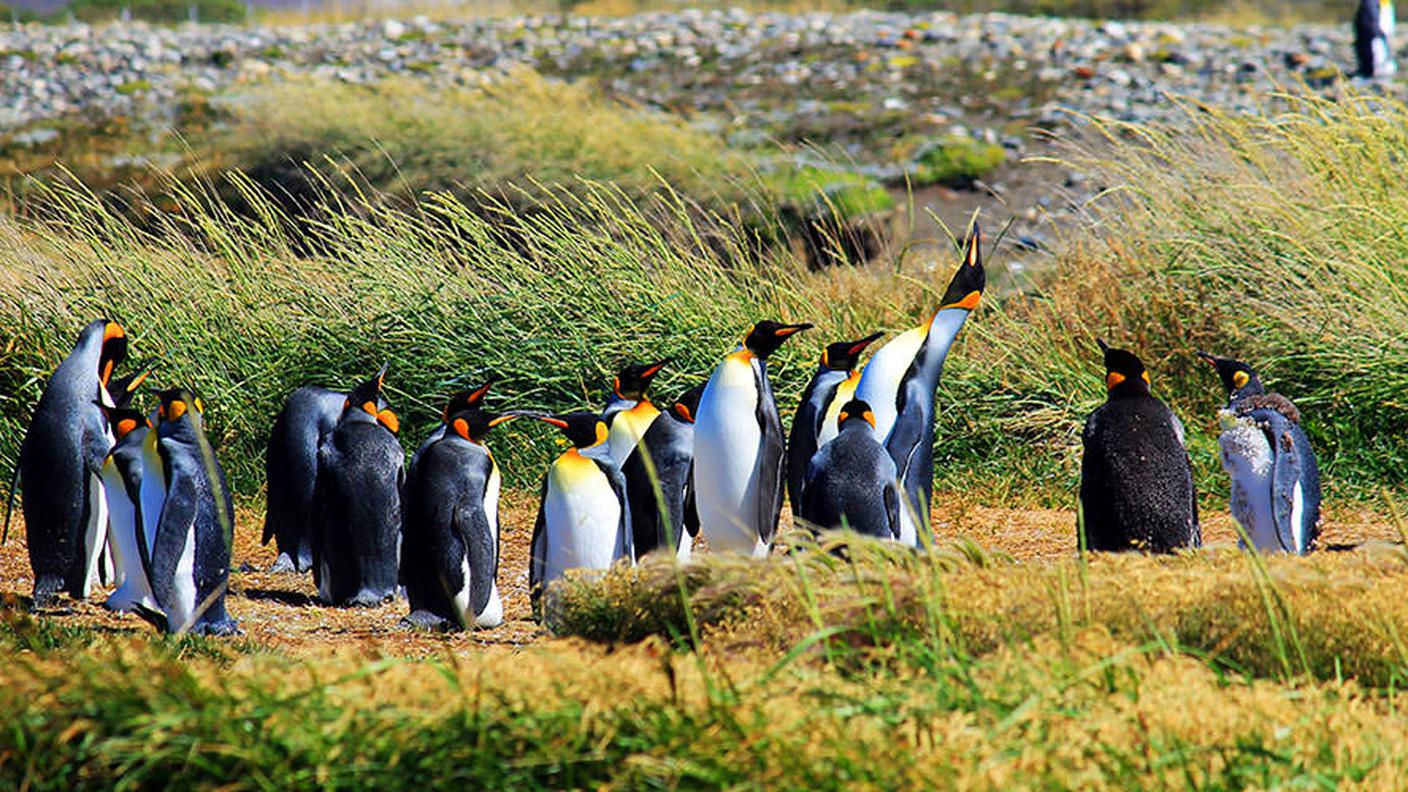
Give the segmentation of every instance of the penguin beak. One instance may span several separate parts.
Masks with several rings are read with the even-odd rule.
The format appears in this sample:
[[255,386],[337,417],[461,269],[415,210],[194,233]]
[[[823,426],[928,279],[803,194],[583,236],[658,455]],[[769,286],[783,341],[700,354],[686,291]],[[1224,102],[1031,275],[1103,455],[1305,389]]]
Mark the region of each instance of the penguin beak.
[[564,429],[568,428],[568,422],[555,416],[538,414],[538,415],[532,416],[560,429]]
[[1102,353],[1106,353],[1110,350],[1110,346],[1101,338],[1097,337],[1095,340],[1098,346]]
[[1216,356],[1210,354],[1200,350],[1196,350],[1195,354],[1207,362],[1215,368],[1218,366],[1218,360]]
[[853,356],[858,355],[868,346],[883,336],[883,331],[872,334],[872,335],[854,342],[851,346],[848,353]]
[[774,331],[774,335],[781,338],[785,338],[802,331],[813,328],[813,324],[809,323],[802,323],[800,324],[784,325],[778,328]]
[[468,396],[467,400],[471,405],[481,403],[497,379],[496,375],[491,374],[483,385],[471,391]]
[[649,365],[642,374],[642,378],[651,378],[657,374],[670,363],[672,362],[673,358],[667,358]]
[[492,428],[521,416],[511,412],[498,415],[492,418],[488,422],[488,427]]
[[378,391],[382,388],[385,376],[389,367],[389,361],[385,361],[382,365],[379,370],[376,378]]

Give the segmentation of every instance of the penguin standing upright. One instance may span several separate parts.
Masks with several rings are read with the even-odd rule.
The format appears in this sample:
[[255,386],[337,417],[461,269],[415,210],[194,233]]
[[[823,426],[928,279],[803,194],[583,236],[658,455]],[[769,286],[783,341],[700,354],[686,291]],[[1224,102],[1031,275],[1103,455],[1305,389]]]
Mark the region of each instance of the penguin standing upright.
[[1138,550],[1162,553],[1202,544],[1191,464],[1184,444],[1184,426],[1163,402],[1151,394],[1148,374],[1138,356],[1096,340],[1103,352],[1106,371],[1107,401],[1090,414],[1084,427],[1080,501],[1087,548],[1105,551]]
[[933,481],[933,451],[936,391],[948,352],[971,312],[978,306],[987,280],[981,258],[979,228],[975,225],[965,245],[963,260],[949,283],[937,311],[923,324],[897,336],[878,350],[866,365],[854,396],[870,405],[875,417],[875,431],[894,461],[900,481],[902,543],[921,546],[920,529],[928,531]]
[[1355,47],[1358,66],[1357,76],[1371,79],[1392,76],[1396,71],[1392,42],[1395,23],[1395,11],[1391,0],[1361,0],[1354,21]]
[[741,344],[716,367],[701,395],[695,427],[694,489],[701,530],[711,549],[761,557],[767,554],[779,515],[783,490],[784,436],[766,366],[767,358],[789,337],[812,326],[808,324],[783,324],[765,320],[754,325]]
[[77,344],[52,375],[36,408],[20,448],[18,466],[29,556],[34,574],[33,603],[36,608],[49,605],[61,588],[77,599],[85,599],[91,590],[101,559],[108,517],[100,470],[113,442],[99,403],[112,406],[107,388],[115,367],[127,357],[127,337],[118,323],[99,319],[87,325],[80,333]]
[[607,425],[596,413],[575,412],[553,416],[535,416],[560,429],[572,445],[553,462],[543,481],[540,507],[530,544],[530,594],[535,610],[546,586],[570,569],[580,568],[604,570],[620,559],[635,560],[630,509],[626,498],[624,477],[610,458]]
[[412,458],[412,467],[415,458],[420,456],[424,450],[453,430],[451,423],[454,414],[464,410],[478,408],[497,379],[496,375],[490,375],[484,383],[474,388],[455,392],[448,399],[441,413],[441,422],[417,448]]
[[1312,549],[1320,531],[1321,488],[1316,456],[1300,423],[1301,414],[1291,401],[1277,393],[1268,393],[1255,370],[1241,361],[1200,352],[1196,353],[1216,369],[1230,399],[1217,415],[1223,431],[1218,440],[1222,463],[1231,480],[1231,512],[1259,551],[1304,554]]
[[801,488],[809,462],[816,451],[837,433],[836,419],[841,407],[853,397],[861,374],[855,370],[860,354],[884,333],[877,333],[862,339],[833,343],[824,348],[814,375],[804,391],[794,416],[788,440],[788,496],[795,512],[799,510]]
[[448,431],[415,454],[405,484],[401,577],[412,610],[405,622],[421,628],[437,629],[499,626],[504,618],[497,582],[500,536],[498,507],[502,476],[492,455],[482,443],[491,428],[514,418],[516,414],[496,414],[473,407],[461,407],[447,416]]
[[261,543],[265,545],[274,538],[279,554],[271,572],[307,571],[312,565],[310,530],[319,445],[335,428],[347,398],[345,393],[314,386],[305,386],[297,389],[288,397],[271,430],[266,453],[266,515]]
[[334,605],[375,606],[394,596],[397,587],[402,520],[401,497],[404,473],[404,453],[398,440],[399,420],[380,398],[386,365],[374,377],[351,390],[336,426],[320,445],[313,511],[311,546],[314,578],[321,600]]
[[152,609],[136,602],[137,611],[165,632],[222,635],[236,634],[239,630],[224,608],[234,530],[234,509],[223,472],[205,434],[202,402],[186,389],[161,391],[156,436],[165,488],[154,538],[140,537],[136,545],[157,607]]
[[874,417],[869,405],[862,401],[853,399],[840,408],[837,419],[839,430],[837,436],[822,446],[810,460],[800,492],[799,517],[819,529],[830,530],[846,528],[861,534],[884,539],[899,539],[901,530],[897,471],[892,459],[875,434]]
[[646,392],[653,378],[670,362],[669,358],[650,364],[632,364],[621,368],[614,380],[611,398],[603,412],[603,417],[609,428],[608,443],[612,461],[619,466],[623,465],[652,423],[660,416],[661,412],[647,397]]
[[694,418],[704,387],[701,383],[685,393],[658,418],[652,422],[622,468],[632,518],[635,555],[639,558],[658,548],[670,548],[681,561],[689,559],[693,538],[699,531],[698,518],[691,493],[691,477],[694,455]]
[[[108,545],[116,562],[118,587],[103,603],[109,610],[129,613],[141,607],[154,610],[160,609],[153,596],[142,559],[144,553],[150,558],[165,496],[165,473],[157,445],[157,436],[147,417],[138,411],[125,405],[104,409],[115,438],[115,445],[104,462],[101,473],[109,511]],[[139,541],[147,546],[139,549]]]

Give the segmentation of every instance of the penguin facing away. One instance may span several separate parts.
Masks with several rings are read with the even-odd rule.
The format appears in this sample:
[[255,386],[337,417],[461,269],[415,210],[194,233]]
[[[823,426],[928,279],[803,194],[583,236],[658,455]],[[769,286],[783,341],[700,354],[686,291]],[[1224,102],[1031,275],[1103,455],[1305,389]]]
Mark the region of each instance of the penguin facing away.
[[1107,401],[1090,414],[1084,427],[1080,498],[1086,544],[1090,550],[1108,551],[1139,550],[1162,553],[1201,545],[1201,535],[1190,459],[1185,447],[1183,425],[1165,404],[1151,394],[1147,371],[1137,356],[1125,350],[1113,348],[1098,339],[1106,367]]
[[685,393],[650,425],[622,468],[632,518],[635,554],[639,558],[659,548],[673,549],[680,560],[689,559],[693,539],[699,532],[698,518],[692,496],[691,475],[694,457],[694,418],[704,387],[702,382]]
[[[157,436],[147,417],[135,409],[124,406],[103,409],[117,441],[101,468],[109,515],[108,541],[117,569],[117,588],[105,601],[104,606],[116,612],[134,612],[139,606],[151,610],[159,610],[148,580],[142,553],[151,557],[166,490],[165,472],[157,446]],[[138,541],[146,545],[139,550]]]
[[448,415],[448,432],[415,454],[405,485],[401,578],[408,597],[411,611],[404,621],[412,626],[428,629],[494,628],[503,622],[503,607],[497,584],[500,539],[499,502],[501,475],[492,455],[483,443],[490,429],[518,416],[514,413],[496,414],[473,407],[464,407]]
[[1304,554],[1312,550],[1320,532],[1321,487],[1316,456],[1300,423],[1300,411],[1281,394],[1268,393],[1255,370],[1241,361],[1200,352],[1196,353],[1217,371],[1230,400],[1217,414],[1223,431],[1218,439],[1222,464],[1231,479],[1231,512],[1258,551]]
[[381,391],[386,369],[385,364],[376,376],[351,390],[335,428],[320,444],[311,537],[314,580],[322,600],[332,605],[375,606],[395,596],[398,580],[402,514],[401,497],[404,474],[404,453],[398,440],[399,420],[389,408],[382,406]]
[[136,602],[136,611],[164,632],[231,635],[239,630],[226,611],[225,604],[234,528],[234,509],[224,475],[204,432],[203,404],[185,388],[161,391],[156,430],[157,448],[166,485],[154,538],[140,537],[136,547],[157,606],[153,609]]
[[266,455],[267,504],[261,545],[275,539],[279,554],[271,572],[308,571],[312,564],[310,525],[316,484],[319,445],[334,430],[347,398],[346,393],[315,386],[305,386],[297,389],[288,397],[271,430]]
[[576,412],[560,415],[536,415],[539,419],[561,430],[572,445],[553,462],[544,478],[540,506],[530,545],[530,595],[535,612],[547,586],[570,569],[580,568],[602,570],[623,559],[632,564],[635,559],[630,508],[626,497],[624,476],[610,458],[607,425],[595,412]]
[[831,343],[824,348],[815,372],[803,393],[792,422],[788,440],[788,495],[795,511],[799,510],[801,490],[808,464],[818,448],[835,436],[838,430],[837,417],[842,406],[852,399],[861,374],[855,370],[861,353],[884,333],[876,333],[860,340]]
[[619,466],[623,465],[645,433],[661,413],[645,394],[653,378],[672,361],[670,357],[650,364],[634,364],[623,367],[614,378],[611,398],[603,412],[602,416],[609,428],[608,442],[613,462]]
[[761,557],[767,554],[777,523],[783,492],[784,436],[767,370],[767,358],[793,334],[810,328],[811,324],[784,324],[764,319],[753,326],[741,344],[718,364],[702,392],[695,424],[694,492],[702,531],[711,549]]
[[18,457],[18,478],[23,484],[21,504],[25,519],[28,550],[34,576],[33,607],[47,607],[62,588],[76,599],[86,599],[97,576],[108,522],[107,505],[101,477],[101,468],[113,441],[99,404],[111,405],[112,399],[107,389],[115,367],[127,357],[127,336],[121,325],[103,318],[86,325],[73,349],[53,373],[30,420]]
[[965,244],[963,259],[948,285],[936,312],[924,323],[890,340],[873,355],[863,371],[854,397],[869,404],[875,414],[875,435],[881,439],[895,463],[901,486],[901,542],[914,546],[921,546],[920,527],[928,536],[933,480],[933,452],[936,391],[949,350],[971,312],[977,308],[987,281],[980,252],[980,229],[975,225]]
[[891,540],[899,540],[901,528],[897,472],[893,460],[875,435],[874,416],[869,405],[862,401],[853,399],[840,408],[837,420],[840,426],[837,436],[819,449],[809,462],[800,496],[799,517],[813,527],[823,530],[848,529],[864,535]]

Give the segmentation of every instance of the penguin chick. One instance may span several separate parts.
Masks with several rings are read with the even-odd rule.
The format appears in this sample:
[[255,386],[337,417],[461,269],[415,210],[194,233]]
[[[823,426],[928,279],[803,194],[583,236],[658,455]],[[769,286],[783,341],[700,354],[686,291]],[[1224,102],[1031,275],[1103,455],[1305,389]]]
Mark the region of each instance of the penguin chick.
[[897,486],[897,472],[893,461],[875,434],[874,415],[867,403],[853,399],[840,408],[837,420],[839,427],[838,435],[822,447],[809,461],[801,494],[800,518],[819,530],[848,529],[864,535],[897,541],[900,536],[900,507]]

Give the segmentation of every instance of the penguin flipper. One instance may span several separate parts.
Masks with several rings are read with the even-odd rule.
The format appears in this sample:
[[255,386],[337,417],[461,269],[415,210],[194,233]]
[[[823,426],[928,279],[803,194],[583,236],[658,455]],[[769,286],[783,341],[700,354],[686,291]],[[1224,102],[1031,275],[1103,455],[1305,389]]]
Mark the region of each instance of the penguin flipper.
[[529,586],[529,591],[532,610],[537,611],[542,592],[543,581],[545,574],[546,552],[546,507],[548,480],[545,475],[540,494],[540,506],[530,541]]
[[901,535],[901,522],[899,498],[896,486],[888,483],[883,490],[883,498],[887,520],[893,538],[899,539]]
[[691,461],[686,477],[683,510],[684,529],[691,538],[698,537],[700,530],[700,523],[697,506],[694,483],[694,465]]
[[[471,553],[482,554],[494,550],[486,545],[491,535],[491,528],[482,508],[474,508],[467,500],[462,500],[454,510],[452,518],[452,528],[461,540],[467,554]],[[474,575],[476,565],[470,564],[471,576],[469,583],[469,599],[472,612],[476,615],[482,613],[487,605],[495,579],[483,580],[481,575]],[[492,570],[491,575],[497,575],[497,557],[490,566]],[[447,596],[453,597],[455,592],[447,590]],[[465,620],[472,624],[473,618]]]
[[194,483],[189,476],[172,476],[157,527],[150,560],[149,580],[154,597],[163,610],[170,612],[175,605],[173,601],[176,571],[189,531],[197,516],[198,497]]
[[762,543],[771,543],[775,531],[783,495],[783,478],[786,472],[786,460],[781,422],[772,400],[770,387],[760,398],[757,415],[761,430],[760,455],[758,473],[755,525]]
[[598,467],[606,477],[620,506],[617,530],[617,545],[616,550],[617,558],[628,558],[633,564],[636,560],[631,504],[627,496],[626,480],[618,467],[597,461]]
[[1284,551],[1297,554],[1301,552],[1296,536],[1296,527],[1294,523],[1294,493],[1301,476],[1301,468],[1291,432],[1289,421],[1281,414],[1268,410],[1256,410],[1251,413],[1263,428],[1271,447],[1273,460],[1272,481],[1272,510],[1277,539]]

